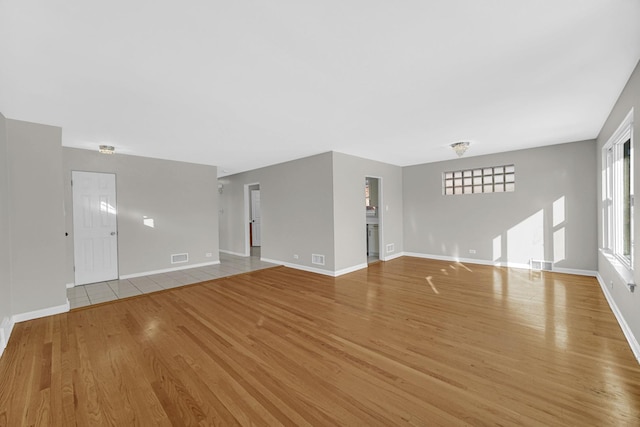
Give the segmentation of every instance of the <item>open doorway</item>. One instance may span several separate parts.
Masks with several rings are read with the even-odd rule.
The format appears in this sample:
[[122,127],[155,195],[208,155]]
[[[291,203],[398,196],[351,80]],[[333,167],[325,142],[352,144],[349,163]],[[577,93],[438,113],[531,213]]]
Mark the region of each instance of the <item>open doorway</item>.
[[365,201],[366,223],[366,247],[367,263],[378,262],[380,258],[381,214],[380,208],[381,204],[380,179],[373,177],[365,177]]
[[261,212],[261,207],[260,184],[258,183],[245,185],[245,214],[247,227],[246,252],[248,256],[260,258],[261,257],[262,235]]

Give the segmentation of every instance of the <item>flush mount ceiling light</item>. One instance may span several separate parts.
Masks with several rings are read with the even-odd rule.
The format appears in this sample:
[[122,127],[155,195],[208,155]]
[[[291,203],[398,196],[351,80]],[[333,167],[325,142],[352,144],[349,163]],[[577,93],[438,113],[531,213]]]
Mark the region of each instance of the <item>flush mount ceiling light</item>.
[[468,148],[470,144],[469,142],[457,142],[450,144],[450,146],[458,156],[459,157],[460,157],[465,153]]
[[103,154],[113,154],[115,153],[115,149],[113,146],[105,145],[99,145],[99,152]]

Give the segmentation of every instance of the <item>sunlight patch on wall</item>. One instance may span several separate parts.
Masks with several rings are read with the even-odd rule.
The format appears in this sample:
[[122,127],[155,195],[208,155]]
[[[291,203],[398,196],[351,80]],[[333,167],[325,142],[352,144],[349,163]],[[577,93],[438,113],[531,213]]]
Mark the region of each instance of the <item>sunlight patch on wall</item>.
[[502,256],[502,236],[500,235],[493,239],[493,261],[498,261]]
[[508,243],[507,254],[509,262],[524,263],[528,264],[530,259],[544,259],[544,217],[543,210],[540,210],[507,231],[507,241]]
[[566,206],[565,195],[553,202],[552,211],[553,225],[554,229],[553,234],[553,262],[556,263],[566,259],[566,235],[565,237]]
[[153,228],[155,228],[154,219],[152,218],[148,218],[147,216],[143,216],[143,224],[148,227]]
[[565,221],[565,197],[563,196],[553,202],[553,215],[552,213],[553,221],[553,226],[555,227],[559,225]]
[[562,261],[566,258],[565,249],[565,231],[564,227],[557,230],[553,234],[553,250],[554,256],[553,260],[555,264],[556,263]]

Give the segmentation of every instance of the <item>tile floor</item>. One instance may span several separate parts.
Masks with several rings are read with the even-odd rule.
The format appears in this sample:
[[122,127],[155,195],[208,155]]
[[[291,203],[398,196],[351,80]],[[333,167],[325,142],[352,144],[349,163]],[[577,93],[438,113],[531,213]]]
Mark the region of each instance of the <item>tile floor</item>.
[[128,279],[90,284],[67,289],[67,294],[71,309],[158,291],[247,272],[275,266],[275,264],[260,261],[259,252],[252,250],[252,257],[242,257],[220,253],[221,264],[194,268]]

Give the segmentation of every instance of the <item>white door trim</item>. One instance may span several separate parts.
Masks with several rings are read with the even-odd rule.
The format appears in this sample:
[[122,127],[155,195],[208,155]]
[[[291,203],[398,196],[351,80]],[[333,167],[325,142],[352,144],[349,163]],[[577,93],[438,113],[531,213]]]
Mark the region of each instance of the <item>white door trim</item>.
[[[372,175],[365,175],[364,179],[366,180],[368,178],[378,179],[378,237],[379,251],[378,256],[381,261],[387,261],[386,247],[384,243],[384,212],[385,210],[383,188],[383,177]],[[363,252],[366,259],[366,239],[365,242],[365,247]]]
[[[72,171],[73,233],[74,255],[74,271],[75,285],[79,285],[117,279],[118,273],[117,198],[116,175],[112,173],[77,171]],[[87,183],[87,187],[83,188],[83,183]]]
[[[260,189],[250,189],[251,199],[251,220],[252,240],[252,246],[258,247],[261,246],[261,224]],[[257,196],[257,203],[256,200],[256,194]],[[255,218],[257,213],[257,219]]]
[[250,255],[250,233],[249,235],[250,219],[251,215],[250,210],[250,187],[261,184],[258,182],[254,182],[252,183],[244,184],[244,213],[243,211],[244,223],[243,227],[244,233],[244,256],[249,257]]

